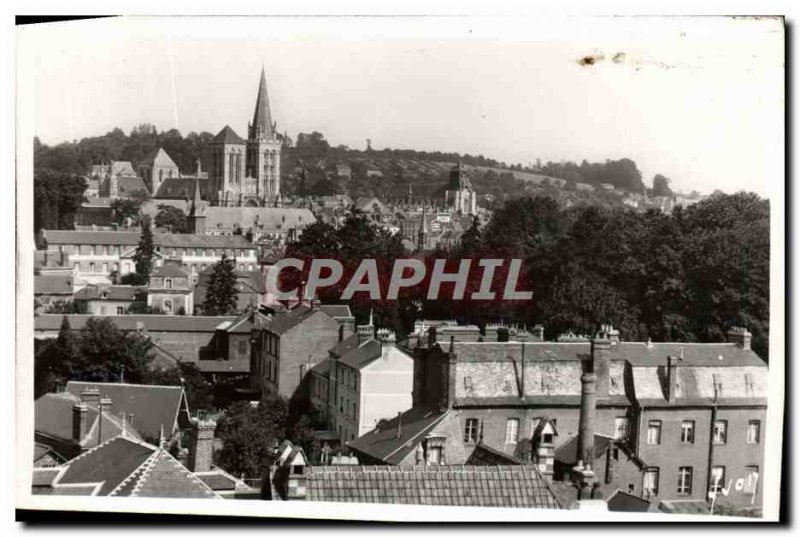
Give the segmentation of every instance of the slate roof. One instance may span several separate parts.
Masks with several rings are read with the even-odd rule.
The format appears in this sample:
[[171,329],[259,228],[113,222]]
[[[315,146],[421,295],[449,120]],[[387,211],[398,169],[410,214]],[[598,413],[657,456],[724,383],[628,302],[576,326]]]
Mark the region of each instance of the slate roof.
[[355,369],[360,369],[378,358],[382,356],[382,343],[376,340],[370,339],[356,348],[345,353],[339,358],[339,363]]
[[493,448],[481,442],[476,445],[473,451],[464,463],[468,466],[496,466],[521,465],[522,461],[515,457]]
[[[77,300],[101,300],[132,301],[143,298],[143,295],[146,291],[146,287],[139,286],[119,285],[110,285],[104,286],[88,285],[75,292],[74,298]],[[102,299],[102,291],[107,293],[106,297]]]
[[606,501],[609,511],[636,512],[647,512],[651,506],[650,502],[642,498],[617,489]]
[[34,295],[72,295],[73,291],[73,284],[72,286],[73,276],[70,274],[62,275],[34,275]]
[[[138,330],[140,323],[144,330],[155,332],[214,332],[221,323],[235,319],[233,316],[188,316],[166,315],[123,315],[119,316],[101,317],[110,319],[118,329],[126,331]],[[58,331],[65,314],[43,314],[34,317],[34,330],[41,331]],[[85,314],[66,314],[72,330],[82,330],[90,318],[99,318],[93,315]]]
[[[201,480],[184,467],[166,451],[145,443],[122,436],[117,436],[104,443],[80,455],[59,469],[59,474],[51,481],[52,491],[58,495],[63,489],[72,489],[71,494],[111,496],[162,497],[187,498],[215,498],[219,497]],[[38,482],[44,484],[49,475],[37,478]]]
[[320,501],[460,506],[512,507],[535,508],[560,508],[558,501],[546,482],[532,466],[418,466],[400,467],[378,466],[323,466],[306,468],[306,500]]
[[189,274],[183,267],[175,263],[169,262],[164,264],[158,268],[151,274],[151,277],[165,277],[188,278]]
[[166,167],[172,167],[177,168],[177,165],[164,149],[163,147],[159,147],[152,151],[143,159],[139,163],[139,165]]
[[[431,430],[447,415],[449,411],[431,407],[417,406],[410,409],[400,415],[377,425],[377,427],[365,434],[347,443],[347,446],[354,450],[365,454],[374,459],[383,461],[388,464],[399,464],[416,446],[422,439],[424,434]],[[398,438],[398,420],[400,420],[400,435]]]
[[348,305],[326,304],[320,305],[320,309],[331,317],[334,318],[347,318],[352,317],[351,311]]
[[250,360],[201,360],[194,363],[201,372],[208,373],[249,373],[250,369]]
[[245,231],[252,227],[254,232],[271,232],[301,227],[316,222],[316,218],[310,210],[299,208],[253,207],[229,207],[211,206],[206,208],[206,229],[210,231],[218,229],[233,229],[238,225]]
[[358,347],[358,337],[357,333],[353,333],[344,339],[331,349],[328,351],[333,355],[338,358],[350,352]]
[[155,200],[191,200],[193,196],[195,185],[199,184],[202,199],[209,199],[210,183],[208,179],[192,177],[165,178],[152,198]]
[[235,144],[240,145],[244,145],[246,144],[245,140],[240,137],[228,124],[210,141],[213,143]]
[[[578,440],[578,436],[574,435],[555,449],[554,457],[558,462],[569,465],[573,465],[577,463]],[[594,458],[597,459],[604,453],[608,446],[614,442],[614,439],[604,435],[594,434]]]
[[210,489],[217,491],[235,490],[237,482],[237,480],[228,474],[218,470],[207,472],[195,473],[195,476],[205,483]]
[[186,412],[188,418],[188,409],[182,386],[167,386],[69,381],[66,387],[66,391],[78,397],[86,388],[95,387],[99,389],[101,397],[108,397],[112,400],[111,412],[119,416],[124,412],[128,415],[133,414],[133,427],[146,438],[153,439],[158,439],[162,428],[165,435],[169,436],[176,430],[180,412]]
[[320,311],[316,311],[306,306],[299,306],[291,310],[281,313],[275,314],[270,322],[263,327],[267,330],[277,335],[283,334],[312,316],[317,313],[321,313]]
[[[72,244],[84,244],[137,246],[141,235],[140,232],[114,231],[94,231],[86,230],[82,231],[68,230],[44,230],[43,236],[49,245]],[[238,235],[209,235],[154,233],[153,238],[154,246],[158,247],[179,248],[235,248],[256,249],[254,245],[248,242],[245,237]]]

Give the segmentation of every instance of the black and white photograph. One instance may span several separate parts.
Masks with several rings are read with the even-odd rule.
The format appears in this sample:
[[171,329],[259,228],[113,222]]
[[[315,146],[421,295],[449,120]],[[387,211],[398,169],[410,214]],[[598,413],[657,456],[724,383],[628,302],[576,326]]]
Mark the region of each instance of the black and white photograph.
[[720,16],[403,17],[131,16],[16,22],[14,56],[16,224],[15,508],[25,510],[320,520],[419,522],[449,521],[776,522],[781,504],[785,370],[785,20],[779,16]]

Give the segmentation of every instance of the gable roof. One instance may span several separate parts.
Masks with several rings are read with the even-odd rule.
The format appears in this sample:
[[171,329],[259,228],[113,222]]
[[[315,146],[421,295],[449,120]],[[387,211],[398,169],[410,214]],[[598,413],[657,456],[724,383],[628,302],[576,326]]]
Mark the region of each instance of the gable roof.
[[[555,460],[561,463],[569,465],[573,465],[577,462],[578,458],[577,454],[578,450],[578,436],[576,435],[571,437],[565,442],[555,449],[554,456]],[[614,439],[608,436],[598,434],[594,434],[594,451],[593,455],[594,459],[598,459],[605,451],[609,445],[614,443]]]
[[366,341],[354,349],[344,353],[339,359],[339,363],[355,369],[360,369],[378,358],[382,356],[382,345],[380,341],[371,339]]
[[546,482],[533,466],[459,466],[326,466],[308,467],[306,471],[307,499],[311,501],[326,501],[426,505],[515,507],[530,508],[560,508],[558,501]]
[[278,313],[276,313],[268,323],[263,326],[266,330],[277,335],[281,335],[310,318],[317,313],[325,315],[321,310],[315,310],[306,306],[298,306],[291,310]]
[[479,466],[496,466],[521,465],[522,461],[515,457],[490,447],[482,442],[478,442],[473,451],[465,462],[466,465]]
[[108,397],[112,400],[111,412],[120,416],[124,411],[128,416],[133,415],[132,426],[147,439],[158,439],[162,428],[165,435],[170,436],[177,428],[179,415],[182,411],[188,413],[188,408],[182,386],[167,386],[69,381],[66,387],[67,392],[79,397],[84,390],[91,387],[95,387],[99,389],[101,397]]
[[383,461],[388,464],[399,464],[422,440],[425,434],[431,430],[448,414],[450,410],[431,407],[417,406],[410,409],[398,416],[378,424],[373,430],[347,443],[347,446],[374,459]]
[[153,197],[154,200],[191,200],[194,194],[194,190],[199,186],[201,194],[201,199],[209,199],[210,182],[208,179],[192,177],[174,177],[172,178],[166,178],[162,181]]
[[152,151],[143,159],[138,163],[140,165],[177,168],[177,165],[164,149],[163,147],[159,147]]
[[243,140],[228,124],[210,141],[213,143],[219,143],[230,144],[243,145],[247,143]]
[[[64,493],[68,489],[70,494],[106,496],[168,497],[181,498],[219,498],[210,488],[175,459],[164,449],[123,436],[117,436],[80,455],[59,469],[58,475],[49,482],[54,494]],[[34,481],[40,485],[45,485],[50,475],[41,475]]]
[[142,298],[146,288],[142,286],[118,285],[88,285],[74,293],[75,300],[92,300],[101,299],[103,290],[106,294],[104,299],[122,301],[134,301]]
[[165,277],[188,278],[189,274],[182,266],[176,263],[169,262],[165,262],[162,266],[156,269],[151,275],[151,277]]
[[350,309],[348,305],[338,304],[321,304],[320,309],[331,317],[334,318],[348,318],[353,317]]

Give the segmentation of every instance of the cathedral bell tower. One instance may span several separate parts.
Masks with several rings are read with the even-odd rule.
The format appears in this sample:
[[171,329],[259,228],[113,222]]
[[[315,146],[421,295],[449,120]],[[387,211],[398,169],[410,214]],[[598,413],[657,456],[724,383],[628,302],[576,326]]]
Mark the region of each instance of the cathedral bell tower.
[[262,66],[261,76],[253,120],[248,126],[247,153],[247,176],[256,179],[255,185],[256,191],[245,193],[249,197],[256,197],[262,206],[270,206],[280,195],[280,159],[281,143],[277,136],[276,123],[272,121],[267,88],[265,71]]

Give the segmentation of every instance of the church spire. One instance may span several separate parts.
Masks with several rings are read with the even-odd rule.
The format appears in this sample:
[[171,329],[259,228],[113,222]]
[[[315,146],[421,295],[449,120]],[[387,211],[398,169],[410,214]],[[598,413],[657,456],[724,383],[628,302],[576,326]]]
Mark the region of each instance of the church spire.
[[251,140],[263,137],[270,139],[274,137],[274,125],[272,121],[266,82],[265,68],[262,66],[261,76],[259,86],[257,100],[254,113],[253,121],[250,127],[250,131],[249,136]]

